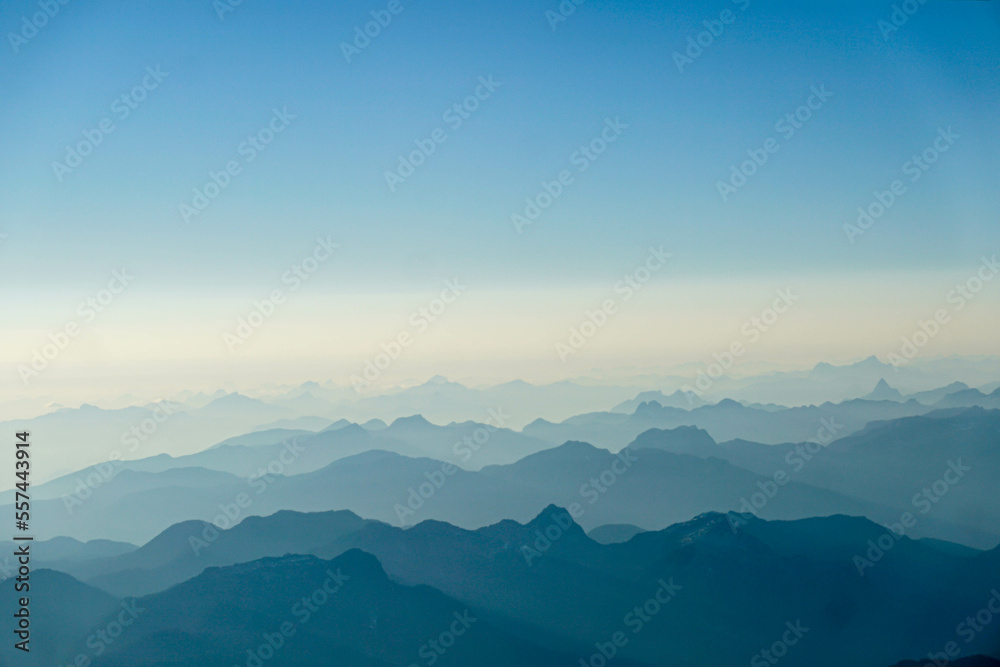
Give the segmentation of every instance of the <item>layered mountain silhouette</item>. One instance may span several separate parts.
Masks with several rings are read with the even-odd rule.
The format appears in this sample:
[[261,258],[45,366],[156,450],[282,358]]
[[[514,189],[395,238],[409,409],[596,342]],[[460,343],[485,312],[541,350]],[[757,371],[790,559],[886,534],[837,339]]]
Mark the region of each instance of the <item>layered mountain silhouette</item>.
[[[791,665],[846,664],[865,666],[895,665],[903,657],[931,653],[955,638],[955,621],[986,606],[1000,580],[1000,550],[957,556],[902,536],[860,574],[855,557],[865,557],[887,530],[867,520],[845,516],[771,523],[734,514],[707,514],[660,531],[639,533],[625,543],[602,545],[590,539],[563,508],[551,506],[525,525],[507,521],[473,531],[430,520],[406,530],[340,513],[317,517],[280,513],[224,532],[217,542],[231,559],[253,558],[260,542],[273,541],[273,551],[292,544],[304,523],[316,530],[331,526],[330,542],[305,553],[212,567],[206,550],[205,571],[174,585],[167,575],[188,576],[175,569],[188,527],[175,527],[136,553],[142,557],[130,563],[168,590],[136,599],[141,616],[96,664],[246,664],[247,656],[289,620],[298,631],[274,656],[283,664],[317,664],[335,654],[347,664],[421,665],[420,647],[449,628],[455,614],[470,613],[479,632],[454,641],[455,650],[439,656],[442,664],[578,664],[599,651],[616,631],[629,639],[615,654],[624,665],[743,664],[794,627],[801,639],[783,660]],[[294,606],[339,572],[350,577],[301,625]],[[997,633],[983,632],[962,647],[966,655],[995,652]],[[101,626],[101,614],[76,606],[72,627]],[[118,601],[80,583],[80,597],[112,607]],[[63,575],[42,570],[38,577],[54,580]],[[54,602],[39,595],[39,608]],[[324,541],[314,532],[312,543]]]
[[[29,430],[50,445],[37,453],[36,480],[47,481],[102,460],[118,457],[134,460],[168,453],[175,458],[196,453],[230,438],[239,438],[230,444],[275,444],[284,437],[313,434],[336,424],[355,423],[374,434],[388,421],[419,414],[435,424],[463,425],[484,422],[493,413],[505,413],[503,426],[530,439],[538,438],[552,445],[576,439],[612,449],[620,449],[645,429],[698,425],[720,441],[740,438],[769,444],[813,438],[818,416],[837,416],[844,425],[843,436],[870,421],[916,415],[933,407],[1000,407],[996,384],[974,389],[962,382],[927,390],[930,379],[945,374],[912,368],[894,369],[873,358],[845,366],[820,364],[810,371],[768,374],[740,379],[719,379],[710,397],[678,390],[691,382],[691,377],[663,376],[654,382],[671,390],[650,389],[651,376],[636,386],[569,381],[540,385],[517,381],[489,387],[469,387],[437,377],[420,385],[360,398],[352,389],[311,382],[275,394],[252,397],[238,393],[181,393],[171,399],[126,407],[62,407],[49,403],[40,416],[0,422],[9,431]],[[423,440],[414,452],[385,443],[382,448],[400,453],[441,458],[453,442]],[[924,361],[920,367],[950,369],[967,377],[983,374],[975,365],[960,361]],[[488,453],[472,466],[509,462],[526,453],[513,439],[506,458]],[[893,385],[884,400],[852,400],[870,393],[891,372]],[[259,437],[241,438],[250,432],[286,430],[286,434],[272,441],[261,443]],[[123,397],[108,405],[134,404],[135,398]],[[246,466],[232,465],[223,471],[242,474]],[[915,387],[921,390],[906,394],[900,387]],[[721,399],[725,395],[740,399],[740,403]],[[508,451],[506,445],[492,448],[498,453]],[[18,408],[16,400],[0,407]],[[780,414],[769,424],[767,413]],[[745,408],[740,414],[731,403]]]
[[792,408],[776,406],[744,405],[730,399],[691,409],[664,406],[654,401],[641,403],[631,415],[610,412],[581,415],[557,424],[539,419],[524,427],[523,433],[551,443],[579,440],[616,450],[626,445],[643,432],[651,428],[672,429],[681,426],[695,426],[708,432],[717,441],[743,439],[768,444],[776,444],[816,439],[826,423],[833,421],[838,425],[837,437],[841,437],[860,429],[870,422],[925,414],[933,409],[914,400],[901,403],[894,401],[873,401],[858,399],[844,402]]
[[[508,518],[527,522],[542,505],[581,506],[580,523],[589,530],[605,524],[631,524],[647,530],[663,528],[705,511],[741,511],[767,518],[793,519],[842,513],[867,516],[888,526],[908,511],[919,519],[910,534],[949,540],[984,548],[997,544],[1000,509],[991,488],[997,469],[999,412],[970,408],[875,424],[851,436],[825,444],[816,442],[771,446],[739,440],[718,444],[705,432],[691,427],[667,431],[649,430],[624,452],[615,453],[580,442],[571,442],[527,456],[514,463],[466,471],[449,462],[374,450],[338,459],[318,470],[290,475],[279,457],[249,478],[201,468],[177,468],[152,473],[126,469],[84,494],[33,501],[42,538],[53,536],[144,543],[170,525],[186,520],[234,522],[251,515],[267,515],[283,509],[313,512],[344,508],[363,516],[397,525],[412,525],[424,519],[437,519],[472,529]],[[932,500],[913,499],[940,479],[955,477],[949,462],[970,470],[945,488],[939,484]],[[224,456],[228,449],[217,446],[206,454]],[[417,422],[407,428],[427,429]]]
[[[0,650],[6,664],[51,665],[50,656],[61,662],[82,655],[101,667],[131,667],[137,665],[254,665],[263,663],[286,665],[349,665],[366,667],[433,663],[441,665],[574,665],[571,656],[540,646],[499,625],[488,615],[426,587],[408,587],[390,581],[374,556],[353,550],[329,561],[299,555],[262,559],[225,568],[214,568],[166,592],[121,603],[78,583],[66,575],[44,570],[36,574],[41,583],[35,598],[39,607],[62,607],[59,618],[72,633],[60,642],[46,642],[46,656],[33,654],[14,663],[8,645]],[[94,634],[114,624],[118,605],[132,614],[130,624],[108,641],[93,640]],[[61,604],[59,585],[78,595],[75,604]],[[45,631],[60,632],[56,627],[36,627],[36,638]]]

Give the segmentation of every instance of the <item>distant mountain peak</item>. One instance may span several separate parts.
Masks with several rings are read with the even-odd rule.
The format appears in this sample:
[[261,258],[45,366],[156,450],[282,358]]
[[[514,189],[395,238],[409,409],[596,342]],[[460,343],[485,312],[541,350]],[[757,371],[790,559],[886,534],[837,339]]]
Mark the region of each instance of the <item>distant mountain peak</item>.
[[205,407],[207,408],[216,407],[239,407],[250,406],[258,403],[258,401],[238,392],[231,392],[223,395],[210,401]]
[[433,427],[434,425],[429,422],[420,414],[398,418],[393,421],[389,428],[408,427]]
[[368,421],[361,425],[364,429],[369,431],[376,430],[382,430],[388,427],[386,423],[380,419],[375,418]]
[[533,519],[525,525],[529,528],[544,530],[553,524],[557,526],[566,534],[572,534],[581,537],[586,537],[586,534],[581,527],[577,524],[568,510],[555,504],[549,504]]
[[200,575],[189,581],[184,585],[198,584],[199,580],[218,574],[235,573],[241,577],[264,570],[285,570],[298,567],[314,567],[328,565],[331,570],[342,568],[347,577],[365,577],[380,580],[389,580],[381,564],[376,557],[357,548],[352,548],[330,561],[325,561],[313,555],[304,555],[290,554],[280,557],[267,557],[244,563],[220,567],[209,567]]
[[555,447],[537,453],[541,454],[547,452],[557,452],[569,454],[580,453],[590,453],[603,451],[591,444],[583,441],[569,440],[562,444]]
[[874,355],[870,355],[870,356],[860,361],[851,365],[858,367],[881,367],[885,365]]
[[875,386],[872,392],[862,398],[866,400],[888,400],[897,401],[902,399],[902,394],[896,389],[890,386],[884,378],[881,378]]
[[341,418],[320,431],[320,432],[324,432],[335,431],[347,428],[355,424],[347,419]]
[[717,448],[717,443],[708,432],[696,426],[679,426],[672,429],[650,429],[638,435],[630,446],[636,449],[660,449],[676,453],[705,455]]
[[663,407],[658,401],[654,400],[640,402],[634,411],[632,415],[640,417],[648,415],[653,416],[657,415],[662,411]]

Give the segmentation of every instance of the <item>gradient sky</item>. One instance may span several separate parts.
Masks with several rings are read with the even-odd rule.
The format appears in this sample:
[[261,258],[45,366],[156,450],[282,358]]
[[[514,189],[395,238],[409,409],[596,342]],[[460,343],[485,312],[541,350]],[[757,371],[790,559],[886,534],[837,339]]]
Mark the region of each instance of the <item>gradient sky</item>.
[[[98,376],[125,391],[152,391],[170,373],[172,386],[333,378],[342,383],[453,276],[470,288],[391,371],[397,379],[435,374],[495,380],[571,376],[595,367],[696,362],[737,338],[741,323],[770,304],[776,289],[792,286],[803,294],[801,306],[753,351],[762,358],[796,364],[885,354],[941,303],[952,284],[973,274],[982,256],[1000,252],[1000,10],[996,1],[930,2],[886,40],[877,25],[892,14],[892,2],[731,2],[585,2],[553,31],[545,16],[556,0],[505,3],[401,1],[404,10],[348,64],[339,47],[388,2],[244,1],[220,21],[210,0],[69,2],[14,54],[8,34],[39,9],[36,1],[10,0],[0,5],[0,85],[4,128],[0,141],[0,264],[4,320],[0,333],[1,395],[25,393],[14,369],[75,315],[76,305],[106,284],[113,269],[126,267],[137,279],[29,388],[47,394]],[[553,346],[642,261],[650,244],[674,254],[668,266],[570,363],[560,363]],[[328,234],[342,249],[235,355],[221,336]],[[848,244],[842,226],[901,174],[901,166],[949,126],[961,137],[865,235]],[[525,233],[517,234],[509,217],[570,163],[570,154],[599,134],[608,116],[629,126]],[[236,147],[285,106],[297,118],[189,225],[177,208],[231,159],[241,160]],[[775,133],[775,122],[797,108],[821,84],[835,95],[726,203],[715,184]],[[1000,279],[934,341],[927,354],[995,353]],[[449,137],[407,181],[390,193],[383,173],[440,126]],[[51,166],[107,116],[116,129],[60,183]],[[680,74],[672,55],[727,8],[736,20]],[[456,130],[441,115],[474,91],[479,77],[492,75],[502,85]],[[126,119],[118,119],[111,105],[158,65],[168,75]]]

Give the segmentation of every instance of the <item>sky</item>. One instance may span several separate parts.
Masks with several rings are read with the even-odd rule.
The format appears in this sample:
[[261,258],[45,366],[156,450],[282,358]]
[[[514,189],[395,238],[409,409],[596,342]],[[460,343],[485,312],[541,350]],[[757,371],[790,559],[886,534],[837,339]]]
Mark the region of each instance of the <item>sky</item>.
[[[0,5],[0,115],[9,131],[0,135],[1,397],[108,389],[154,395],[162,389],[331,379],[344,385],[403,334],[413,338],[383,374],[396,382],[438,374],[486,381],[559,379],[617,367],[691,364],[747,339],[742,326],[772,306],[779,289],[799,297],[747,350],[746,358],[797,366],[891,354],[942,307],[949,317],[920,355],[995,354],[1000,281],[986,282],[960,312],[947,297],[1000,249],[1000,40],[1000,6],[995,0],[928,2],[894,26],[892,2],[569,2],[275,1],[70,2],[10,0]],[[283,299],[244,340],[237,327],[277,290]],[[69,324],[80,330],[33,374],[23,371]],[[615,308],[578,349],[570,339],[610,298]],[[875,211],[892,201],[865,229],[855,228],[859,207]],[[409,173],[399,162],[421,146],[431,146]],[[627,276],[649,278],[638,289],[616,289]],[[729,177],[756,155],[745,182]],[[650,248],[669,258],[649,272]],[[450,280],[462,287],[438,304]],[[442,305],[434,320],[414,312]],[[934,164],[912,162],[927,151]]]

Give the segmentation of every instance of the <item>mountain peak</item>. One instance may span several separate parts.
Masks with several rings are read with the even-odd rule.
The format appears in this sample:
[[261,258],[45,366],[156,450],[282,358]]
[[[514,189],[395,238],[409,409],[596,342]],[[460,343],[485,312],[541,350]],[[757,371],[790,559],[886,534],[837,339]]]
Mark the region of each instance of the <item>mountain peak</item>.
[[553,504],[549,504],[533,519],[525,525],[529,528],[542,530],[543,532],[552,525],[558,526],[563,533],[585,537],[586,534],[581,527],[577,524],[568,510],[557,505]]
[[569,440],[562,444],[538,453],[549,452],[557,452],[568,454],[582,453],[587,454],[603,451],[591,444],[583,441]]
[[717,443],[708,432],[696,426],[679,426],[673,429],[650,429],[637,436],[630,447],[637,449],[659,449],[676,453],[706,455],[717,447]]
[[420,414],[398,418],[392,422],[389,428],[410,427],[433,427],[433,425]]
[[325,432],[334,431],[345,429],[356,424],[346,419],[342,418],[326,427],[320,431],[321,433]]
[[898,390],[890,386],[884,378],[881,378],[870,393],[863,397],[868,400],[900,400],[903,396]]
[[205,407],[207,408],[218,407],[247,407],[258,403],[258,401],[238,392],[231,392],[223,395],[210,401]]
[[638,417],[647,416],[656,416],[662,411],[663,407],[657,400],[650,400],[641,402],[634,410],[633,415]]

